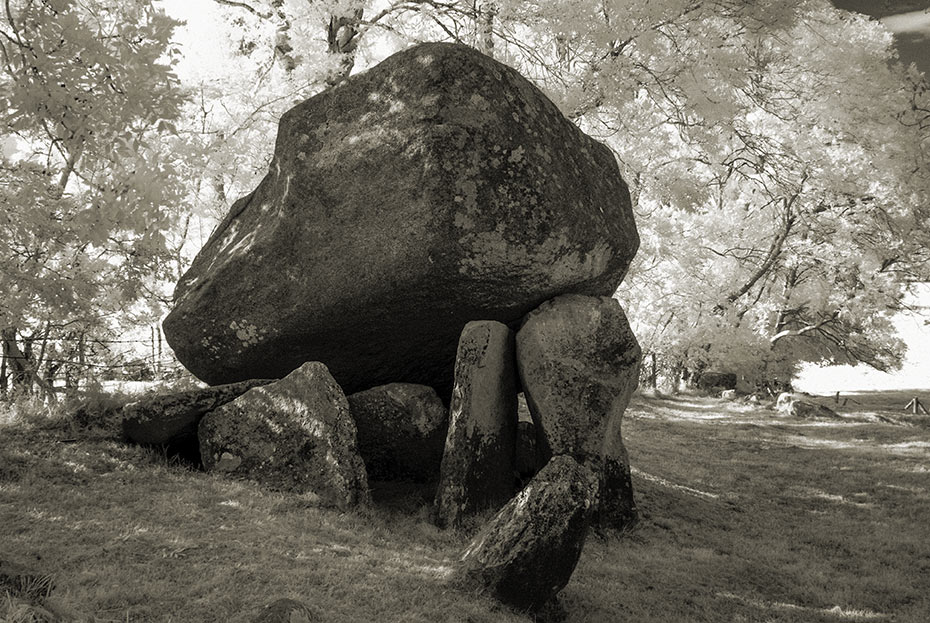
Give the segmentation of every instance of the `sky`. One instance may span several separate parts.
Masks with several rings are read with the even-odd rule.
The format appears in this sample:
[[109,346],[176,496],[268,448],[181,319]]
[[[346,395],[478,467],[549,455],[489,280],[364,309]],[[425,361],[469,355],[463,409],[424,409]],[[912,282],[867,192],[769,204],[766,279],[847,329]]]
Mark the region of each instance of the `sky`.
[[[916,313],[897,314],[894,322],[900,338],[908,345],[906,360],[901,370],[891,374],[882,373],[867,366],[834,366],[822,367],[814,365],[806,365],[794,384],[795,389],[815,394],[831,394],[838,392],[917,389],[930,391],[930,316],[922,316]],[[917,296],[906,299],[907,304],[925,306],[924,314],[930,313],[930,284],[924,284]]]
[[[902,369],[894,374],[887,374],[865,367],[806,365],[794,384],[797,390],[820,394],[861,390],[930,389],[930,326],[927,322],[928,317],[915,314],[900,314],[894,321],[900,337],[909,347],[907,357]],[[915,63],[925,74],[930,75],[930,0],[833,0],[834,5],[842,9],[858,11],[880,20],[895,36],[895,42],[902,60]],[[214,39],[211,35],[220,25],[216,4],[204,0],[159,0],[159,4],[172,16],[188,23],[177,32],[176,40],[183,46],[185,59],[178,68],[181,78],[196,82],[198,76],[210,75],[212,67],[230,60],[217,52]],[[907,300],[909,304],[924,307],[924,314],[930,314],[930,285],[921,289],[919,298]]]

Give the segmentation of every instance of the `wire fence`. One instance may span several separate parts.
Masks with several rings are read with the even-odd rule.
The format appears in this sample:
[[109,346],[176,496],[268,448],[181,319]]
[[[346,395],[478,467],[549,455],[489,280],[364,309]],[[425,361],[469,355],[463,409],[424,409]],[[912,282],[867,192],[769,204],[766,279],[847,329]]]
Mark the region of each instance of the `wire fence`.
[[[111,372],[122,372],[129,376],[144,374],[154,376],[169,375],[182,369],[181,364],[171,356],[171,350],[164,341],[160,328],[152,327],[149,338],[109,338],[71,333],[63,334],[42,333],[21,337],[17,341],[23,347],[19,353],[0,349],[0,361],[7,376],[14,375],[14,369],[30,366],[38,373],[40,367],[53,376],[75,369],[104,373]],[[128,348],[109,348],[114,345],[124,346]]]

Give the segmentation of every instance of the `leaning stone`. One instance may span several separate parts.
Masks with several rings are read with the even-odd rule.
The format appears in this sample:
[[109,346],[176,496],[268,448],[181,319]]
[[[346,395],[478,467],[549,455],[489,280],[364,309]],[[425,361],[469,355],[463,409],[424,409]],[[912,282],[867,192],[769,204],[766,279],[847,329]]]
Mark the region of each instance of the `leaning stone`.
[[196,438],[198,423],[204,414],[234,399],[253,388],[272,383],[271,379],[254,379],[235,383],[147,397],[124,406],[122,412],[122,424],[124,437],[130,441],[142,444],[168,444],[186,438]]
[[279,599],[265,606],[259,614],[253,621],[253,623],[315,623],[321,620],[314,611],[305,605],[295,600],[286,599]]
[[429,386],[401,383],[393,383],[353,394],[348,397],[349,410],[356,424],[359,452],[365,463],[369,478],[373,480],[410,480],[422,482],[435,481],[439,471],[448,424],[448,412],[434,390]]
[[323,361],[348,395],[387,382],[430,384],[446,402],[451,394],[456,347],[461,330],[469,320],[486,319],[513,324],[545,300],[566,291],[611,296],[622,280],[639,245],[629,192],[610,149],[582,133],[537,87],[513,69],[461,44],[427,43],[409,48],[290,109],[281,117],[270,171],[252,193],[236,202],[175,288],[175,306],[164,322],[165,335],[180,361],[199,378],[211,384],[261,377],[279,378],[306,361]]
[[460,338],[456,360],[454,385],[450,409],[450,422],[443,455],[436,501],[437,523],[441,526],[457,526],[464,516],[492,508],[499,508],[513,496],[514,488],[517,412],[517,389],[513,332],[506,325],[493,321],[474,321],[467,323]]
[[537,611],[567,584],[580,557],[597,495],[597,480],[587,469],[568,456],[555,456],[536,477],[493,518],[469,544],[453,571],[453,581],[466,588],[486,590],[497,599],[519,610]]
[[[546,302],[527,316],[516,337],[518,370],[526,399],[535,424],[542,457],[565,453],[588,465],[600,477],[601,505],[596,517],[598,527],[621,529],[626,528],[635,515],[627,454],[621,438],[622,417],[638,382],[641,349],[618,302],[612,298],[575,295],[563,295]],[[625,496],[619,501],[613,496]]]
[[346,398],[323,364],[316,362],[308,362],[281,380],[269,385],[255,388],[204,416],[199,425],[200,451],[204,467],[209,471],[218,471],[250,478],[274,489],[310,495],[321,505],[345,508],[370,501],[365,468],[357,450],[355,425],[349,413]]

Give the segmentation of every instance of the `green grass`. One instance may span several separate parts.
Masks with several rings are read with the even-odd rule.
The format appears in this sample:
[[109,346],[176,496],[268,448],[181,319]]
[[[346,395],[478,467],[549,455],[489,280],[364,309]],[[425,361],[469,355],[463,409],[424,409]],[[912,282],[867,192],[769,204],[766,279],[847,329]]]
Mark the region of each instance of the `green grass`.
[[[896,396],[886,410],[875,396],[841,408],[842,421],[792,421],[764,408],[708,398],[635,398],[623,427],[643,521],[623,538],[589,538],[576,572],[560,596],[569,621],[683,622],[688,621],[804,622],[885,621],[922,623],[930,619],[930,418],[906,417]],[[71,620],[114,621],[250,621],[262,605],[284,596],[303,601],[331,622],[516,622],[529,620],[480,595],[460,593],[445,583],[448,562],[464,547],[469,533],[444,532],[430,526],[424,496],[402,488],[377,492],[401,497],[362,512],[342,513],[317,509],[298,497],[269,492],[255,485],[196,472],[156,451],[123,445],[104,427],[76,430],[67,418],[48,413],[23,417],[0,412],[0,558],[18,561],[55,578],[52,602],[34,602]],[[21,596],[0,590],[0,621],[42,621]]]

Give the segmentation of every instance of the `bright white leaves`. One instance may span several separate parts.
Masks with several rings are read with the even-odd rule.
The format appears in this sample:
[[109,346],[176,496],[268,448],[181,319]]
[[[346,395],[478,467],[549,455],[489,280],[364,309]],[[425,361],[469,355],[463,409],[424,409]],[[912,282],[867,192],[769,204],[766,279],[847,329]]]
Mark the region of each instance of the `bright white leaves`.
[[[909,280],[929,279],[930,179],[926,162],[930,126],[925,83],[888,62],[893,54],[889,33],[876,22],[832,9],[825,0],[738,2],[693,2],[689,0],[549,0],[534,2],[495,1],[494,54],[538,83],[584,130],[612,145],[637,201],[642,249],[622,291],[645,348],[664,354],[670,363],[763,367],[757,374],[789,376],[797,361],[808,359],[865,359],[877,365],[892,364],[897,354],[886,312],[900,300]],[[207,161],[199,197],[219,187],[231,200],[251,188],[266,166],[277,116],[296,99],[320,89],[338,60],[325,53],[325,23],[358,3],[325,3],[285,2],[278,17],[262,18],[241,9],[223,8],[230,24],[221,39],[255,65],[250,72],[218,73],[204,81],[202,112]],[[366,2],[356,68],[372,64],[413,40],[454,39],[475,44],[475,3]],[[301,64],[288,74],[272,61],[281,16],[286,16]]]
[[1,21],[3,63],[0,72],[0,136],[4,145],[0,186],[0,290],[11,293],[0,306],[0,326],[24,327],[40,319],[89,323],[108,312],[130,304],[152,281],[167,255],[165,232],[174,225],[181,198],[174,128],[183,99],[171,70],[170,34],[175,23],[145,3],[94,0],[80,3],[63,0],[52,2],[10,2]]

